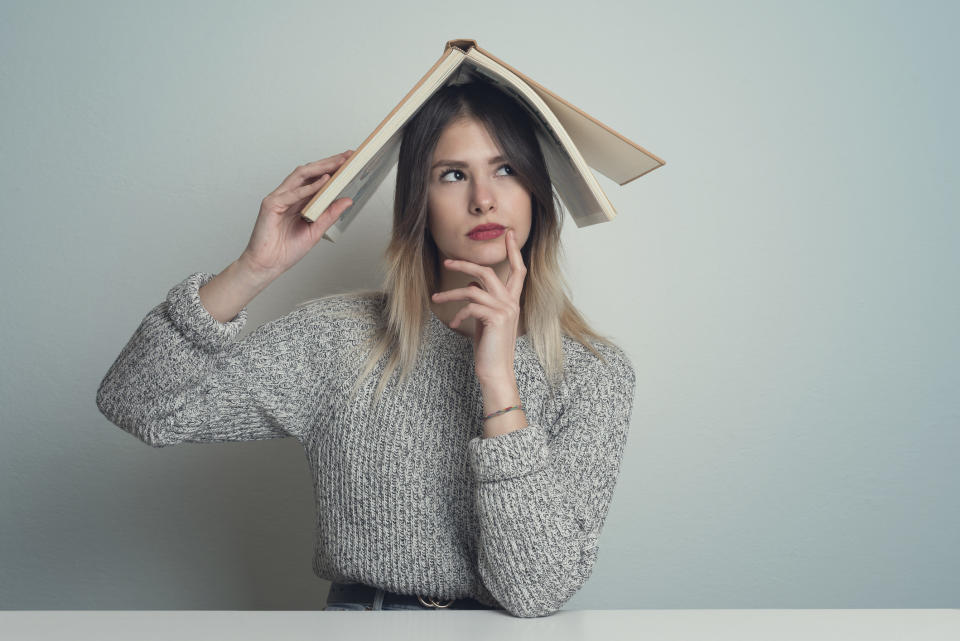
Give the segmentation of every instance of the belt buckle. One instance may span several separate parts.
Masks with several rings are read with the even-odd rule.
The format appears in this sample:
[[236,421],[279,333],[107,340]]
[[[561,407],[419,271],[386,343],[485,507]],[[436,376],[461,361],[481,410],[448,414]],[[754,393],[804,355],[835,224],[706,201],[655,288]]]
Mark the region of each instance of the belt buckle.
[[449,599],[446,603],[442,604],[438,603],[431,597],[427,597],[429,603],[420,595],[418,593],[417,597],[420,603],[426,607],[435,608],[446,608],[450,607],[453,603],[455,599]]

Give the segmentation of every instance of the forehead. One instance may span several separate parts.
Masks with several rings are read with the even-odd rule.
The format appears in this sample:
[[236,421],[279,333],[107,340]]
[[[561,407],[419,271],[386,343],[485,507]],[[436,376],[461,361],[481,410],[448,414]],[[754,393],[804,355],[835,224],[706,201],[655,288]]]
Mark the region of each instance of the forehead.
[[462,118],[449,123],[442,132],[434,152],[434,159],[443,156],[447,156],[452,153],[467,154],[474,152],[478,155],[485,155],[491,152],[495,153],[500,152],[496,142],[480,121],[473,118]]

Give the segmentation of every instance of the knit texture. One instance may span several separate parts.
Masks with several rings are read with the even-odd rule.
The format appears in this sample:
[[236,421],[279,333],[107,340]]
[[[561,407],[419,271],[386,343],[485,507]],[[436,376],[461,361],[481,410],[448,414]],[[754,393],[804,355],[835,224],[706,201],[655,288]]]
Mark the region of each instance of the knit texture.
[[392,378],[377,406],[369,403],[386,360],[382,359],[353,402],[349,402],[350,387],[358,378],[364,353],[358,348],[377,324],[384,297],[336,295],[305,305],[237,340],[247,318],[246,308],[226,324],[215,320],[201,304],[197,290],[215,275],[198,271],[170,289],[164,301],[149,311],[99,384],[96,406],[111,422],[151,446],[294,437],[304,446],[314,484],[316,522],[313,570],[318,577],[342,583],[363,583],[390,591],[445,599],[471,597],[520,617],[544,616],[558,610],[589,578],[597,556],[599,538],[619,474],[631,418],[635,385],[634,367],[621,348],[598,344],[607,365],[570,337],[563,336],[565,381],[549,394],[544,371],[526,335],[517,337],[514,371],[528,427],[491,438],[482,438],[483,398],[476,376],[472,339],[449,328],[431,312],[414,373],[403,389]]

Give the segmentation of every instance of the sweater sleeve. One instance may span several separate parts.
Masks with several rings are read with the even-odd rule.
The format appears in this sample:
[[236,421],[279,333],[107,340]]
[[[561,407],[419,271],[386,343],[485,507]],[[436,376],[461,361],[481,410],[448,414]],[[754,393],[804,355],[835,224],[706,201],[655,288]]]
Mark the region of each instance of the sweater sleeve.
[[476,506],[479,525],[479,571],[486,587],[509,613],[522,617],[544,616],[557,610],[577,592],[591,574],[598,552],[598,540],[611,502],[629,430],[635,390],[635,373],[630,361],[620,348],[604,351],[607,366],[595,358],[562,394],[562,410],[556,426],[549,429],[536,423],[492,438],[475,437],[469,443],[469,462],[477,480]]
[[311,359],[300,336],[308,335],[308,313],[304,307],[263,325],[242,340],[235,340],[248,318],[246,307],[227,323],[218,322],[202,305],[197,291],[215,275],[198,271],[170,289],[164,301],[149,311],[101,381],[95,399],[100,412],[113,423],[154,448],[189,442],[249,441],[292,436],[302,440],[316,401],[310,402],[317,373],[307,370]]

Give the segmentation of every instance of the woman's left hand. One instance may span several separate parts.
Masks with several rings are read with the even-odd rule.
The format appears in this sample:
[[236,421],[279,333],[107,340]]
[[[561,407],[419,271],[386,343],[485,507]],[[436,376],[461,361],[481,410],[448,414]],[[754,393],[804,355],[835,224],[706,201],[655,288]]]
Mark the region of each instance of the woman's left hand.
[[504,235],[511,270],[505,284],[492,268],[462,260],[446,260],[444,267],[459,270],[474,276],[480,281],[481,287],[471,286],[435,293],[433,301],[466,300],[472,301],[458,311],[450,323],[450,328],[455,328],[464,320],[470,317],[477,319],[475,333],[473,339],[477,378],[482,383],[489,383],[501,380],[515,382],[514,357],[520,314],[519,302],[527,271],[514,236],[512,228]]

